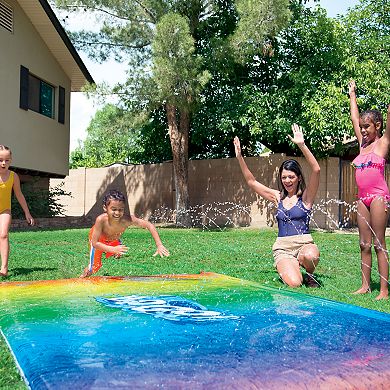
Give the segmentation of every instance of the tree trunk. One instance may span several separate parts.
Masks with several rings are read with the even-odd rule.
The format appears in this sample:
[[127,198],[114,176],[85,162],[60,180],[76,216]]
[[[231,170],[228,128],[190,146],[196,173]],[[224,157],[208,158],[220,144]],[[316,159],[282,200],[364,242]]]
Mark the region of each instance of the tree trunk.
[[[190,116],[188,111],[182,109],[179,114],[176,106],[167,103],[166,108],[168,124],[173,160],[174,176],[176,208],[176,226],[191,227],[191,217],[189,214],[189,203],[188,180],[188,152],[189,134]],[[178,119],[178,113],[179,115],[179,122]]]

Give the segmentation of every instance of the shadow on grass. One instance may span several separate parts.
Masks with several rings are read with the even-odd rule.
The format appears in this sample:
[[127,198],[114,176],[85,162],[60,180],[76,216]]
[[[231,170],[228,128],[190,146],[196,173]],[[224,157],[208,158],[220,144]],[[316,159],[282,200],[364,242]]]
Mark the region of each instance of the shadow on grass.
[[380,283],[378,282],[371,282],[371,291],[378,291],[379,293],[380,289]]
[[74,225],[53,227],[45,226],[28,226],[24,227],[12,228],[12,233],[18,233],[35,232],[40,231],[38,232],[53,231],[57,231],[78,230],[91,228],[93,222],[90,223],[92,224],[78,225],[74,226]]
[[27,275],[35,272],[44,271],[55,271],[58,269],[54,267],[33,267],[29,268],[21,267],[15,267],[17,268],[12,268],[9,272],[8,277],[12,276],[16,276]]

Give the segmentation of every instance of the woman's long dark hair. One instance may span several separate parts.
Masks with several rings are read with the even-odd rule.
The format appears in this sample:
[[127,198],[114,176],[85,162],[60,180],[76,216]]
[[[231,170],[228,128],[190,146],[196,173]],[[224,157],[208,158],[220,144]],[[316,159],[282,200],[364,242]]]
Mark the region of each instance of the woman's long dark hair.
[[282,183],[281,177],[283,169],[284,170],[286,170],[294,172],[297,176],[299,180],[297,190],[297,197],[302,196],[303,193],[306,188],[306,186],[304,178],[300,164],[295,160],[293,159],[288,159],[290,160],[285,160],[282,164],[279,169],[278,182],[278,186],[281,193],[282,194],[281,199],[284,199],[288,194]]

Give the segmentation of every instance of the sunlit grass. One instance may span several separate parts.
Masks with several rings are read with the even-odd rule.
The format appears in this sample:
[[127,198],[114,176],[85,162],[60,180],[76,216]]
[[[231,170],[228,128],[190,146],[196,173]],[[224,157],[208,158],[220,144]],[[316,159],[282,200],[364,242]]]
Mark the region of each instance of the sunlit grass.
[[[165,274],[198,273],[202,271],[210,271],[253,281],[280,289],[288,289],[280,280],[274,269],[271,248],[276,236],[276,229],[252,229],[248,228],[205,231],[194,229],[178,229],[160,228],[159,232],[164,245],[172,252],[169,258],[152,257],[155,250],[154,241],[148,231],[140,229],[128,229],[122,237],[122,242],[130,248],[128,254],[119,260],[111,258],[103,260],[103,266],[97,275],[127,276]],[[8,281],[59,279],[78,277],[88,262],[88,229],[75,229],[71,230],[58,230],[15,232],[10,234],[11,248]],[[312,289],[302,286],[295,291],[320,297],[344,302],[390,313],[390,302],[374,300],[379,291],[379,279],[375,254],[373,256],[373,293],[360,296],[350,293],[360,287],[360,255],[358,235],[318,232],[314,232],[313,237],[321,251],[321,260],[316,272],[316,276],[323,286],[318,289]],[[14,389],[25,388],[19,377],[12,358],[4,341],[0,339],[0,389]]]

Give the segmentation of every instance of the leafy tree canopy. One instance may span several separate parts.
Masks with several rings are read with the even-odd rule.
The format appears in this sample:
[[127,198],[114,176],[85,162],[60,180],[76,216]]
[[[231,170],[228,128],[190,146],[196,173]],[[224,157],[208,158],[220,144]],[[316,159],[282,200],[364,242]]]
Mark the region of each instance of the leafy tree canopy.
[[[351,77],[357,81],[359,107],[363,109],[376,108],[383,112],[387,106],[390,81],[390,35],[389,0],[363,0],[344,17],[328,18],[322,7],[306,8],[303,1],[290,0],[291,19],[287,27],[273,37],[276,30],[265,36],[263,30],[255,28],[257,15],[251,1],[223,1],[127,2],[125,8],[120,1],[79,1],[73,5],[93,7],[104,27],[97,33],[78,33],[73,36],[95,59],[102,60],[113,54],[117,59],[127,59],[131,73],[128,80],[116,86],[113,90],[121,96],[121,104],[133,129],[128,134],[139,147],[129,152],[127,158],[134,162],[154,162],[172,158],[167,133],[167,121],[161,104],[169,100],[177,106],[191,111],[189,158],[211,158],[233,156],[232,137],[239,134],[247,155],[258,153],[260,143],[277,153],[295,154],[297,150],[288,139],[291,124],[295,122],[304,127],[308,143],[317,157],[345,154],[344,140],[353,134],[350,123],[347,84]],[[285,3],[276,1],[264,1],[262,5],[282,9]],[[277,23],[285,23],[289,14],[283,14]],[[151,140],[159,140],[155,148],[150,148]],[[271,22],[280,16],[275,14]],[[87,40],[92,44],[84,46]],[[248,35],[253,30],[256,34]]]
[[[170,105],[180,121],[189,115],[189,130],[193,131],[192,120],[204,103],[205,99],[204,88],[223,87],[218,81],[209,87],[213,80],[220,75],[225,79],[240,79],[235,73],[245,74],[248,62],[252,60],[254,54],[266,47],[269,41],[286,23],[290,17],[289,0],[263,0],[259,1],[243,0],[186,1],[182,0],[166,1],[74,0],[57,0],[58,5],[73,12],[84,13],[92,13],[96,18],[98,31],[82,31],[71,33],[71,37],[77,48],[84,50],[96,61],[105,61],[110,55],[119,60],[127,61],[129,65],[128,79],[114,87],[112,91],[120,97],[122,107],[134,117],[146,112],[156,118],[153,113]],[[103,86],[99,86],[97,91],[103,95],[109,91]],[[80,162],[80,150],[72,156]],[[182,122],[179,126],[182,132],[186,127]],[[91,87],[88,92],[93,92],[95,87]],[[183,147],[179,153],[186,153]],[[148,123],[144,122],[148,130]]]
[[261,142],[275,152],[286,152],[291,155],[295,152],[287,137],[290,131],[290,125],[294,122],[301,124],[305,129],[307,140],[316,156],[342,155],[346,152],[342,142],[353,133],[349,117],[349,99],[347,93],[347,85],[350,78],[355,79],[359,88],[361,109],[372,108],[384,109],[388,102],[387,92],[390,86],[389,41],[389,27],[390,19],[383,16],[389,14],[389,1],[379,1],[362,0],[360,4],[344,17],[331,20],[319,6],[310,11],[298,3],[292,4],[293,14],[290,24],[274,41],[274,56],[268,60],[274,70],[272,82],[265,85],[246,85],[244,101],[249,102],[242,121],[249,126],[251,133],[258,136]]
[[70,155],[71,160],[70,164],[72,168],[79,166],[92,167],[100,167],[117,162],[129,162],[131,154],[139,152],[140,145],[136,142],[138,135],[136,130],[131,127],[132,123],[129,119],[127,113],[123,110],[111,104],[108,104],[95,114],[95,116],[91,121],[86,131],[87,135],[85,142],[74,151]]

